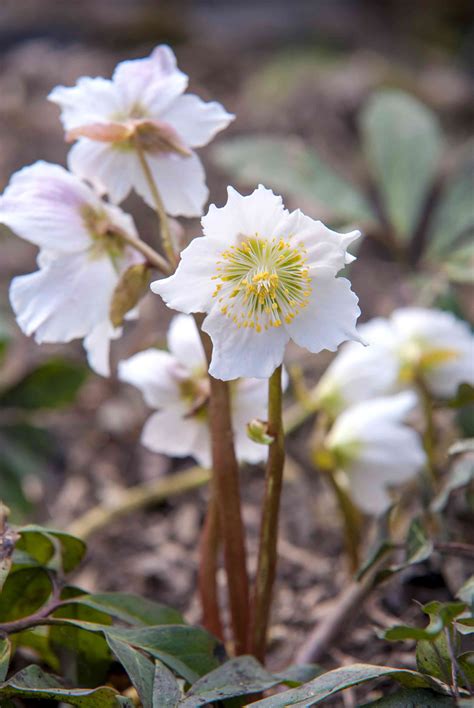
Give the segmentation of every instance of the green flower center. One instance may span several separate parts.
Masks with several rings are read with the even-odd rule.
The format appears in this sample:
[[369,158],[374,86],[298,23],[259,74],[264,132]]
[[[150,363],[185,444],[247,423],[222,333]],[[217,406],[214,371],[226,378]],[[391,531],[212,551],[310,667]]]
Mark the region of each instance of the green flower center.
[[261,332],[270,328],[282,326],[282,321],[288,324],[307,306],[311,291],[311,282],[306,261],[306,250],[302,244],[295,246],[281,238],[265,239],[257,235],[244,238],[238,246],[232,246],[221,254],[221,260],[217,261],[216,275],[212,278],[217,281],[213,297],[217,298],[220,306],[221,313],[233,321],[236,326],[254,328],[256,332]]
[[85,205],[82,210],[83,219],[92,241],[89,251],[90,259],[95,260],[108,255],[114,264],[123,256],[126,247],[126,243],[123,237],[114,225],[110,221],[110,219],[104,211],[97,211],[88,205]]

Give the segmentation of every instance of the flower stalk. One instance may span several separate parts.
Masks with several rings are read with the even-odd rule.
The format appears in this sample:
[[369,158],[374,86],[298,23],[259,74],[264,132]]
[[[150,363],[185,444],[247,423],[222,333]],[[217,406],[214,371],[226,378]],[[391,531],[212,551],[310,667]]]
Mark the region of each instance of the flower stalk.
[[282,367],[278,366],[269,380],[268,431],[274,440],[270,446],[266,473],[265,492],[260,533],[260,539],[257,572],[252,603],[251,651],[260,661],[264,662],[273,587],[276,573],[277,555],[278,525],[285,453],[284,448],[284,435],[282,417]]
[[199,554],[200,560],[198,574],[198,588],[202,613],[202,625],[219,639],[224,640],[224,634],[219,605],[217,579],[218,557],[220,545],[220,533],[219,510],[217,498],[212,489],[207,509],[206,516],[199,543]]

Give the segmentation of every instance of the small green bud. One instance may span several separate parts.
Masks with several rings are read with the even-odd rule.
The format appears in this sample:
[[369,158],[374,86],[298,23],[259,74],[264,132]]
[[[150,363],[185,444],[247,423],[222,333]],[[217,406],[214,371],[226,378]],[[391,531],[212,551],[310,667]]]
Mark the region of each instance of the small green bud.
[[133,309],[139,301],[147,292],[149,280],[149,269],[146,264],[142,263],[130,266],[122,275],[114,291],[111,302],[109,312],[110,319],[115,328],[122,325],[126,313]]
[[259,419],[254,419],[249,423],[247,425],[247,434],[250,439],[255,442],[259,444],[270,445],[274,441],[274,437],[268,434],[268,423]]

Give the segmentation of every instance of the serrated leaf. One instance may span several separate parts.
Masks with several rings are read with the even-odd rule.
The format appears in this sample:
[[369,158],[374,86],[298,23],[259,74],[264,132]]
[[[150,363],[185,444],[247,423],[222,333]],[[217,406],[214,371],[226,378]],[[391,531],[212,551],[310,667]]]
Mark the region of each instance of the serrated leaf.
[[29,410],[33,410],[45,408],[57,408],[72,403],[85,379],[87,374],[87,368],[56,357],[40,365],[17,383],[0,394],[0,406],[14,407]]
[[373,94],[361,115],[361,126],[364,148],[375,183],[380,191],[388,218],[400,240],[406,243],[410,240],[417,225],[427,195],[436,175],[441,145],[440,130],[436,116],[425,106],[415,98],[401,91],[393,90],[385,90]]
[[25,668],[13,676],[6,682],[0,685],[0,697],[5,699],[19,697],[27,699],[47,699],[82,708],[117,708],[121,706],[125,708],[133,708],[133,703],[122,697],[112,688],[103,686],[91,689],[72,689],[63,687],[56,678],[44,672],[37,666],[32,665]]
[[185,624],[184,619],[179,611],[131,593],[97,593],[77,596],[72,602],[86,605],[106,613],[115,618],[134,625],[152,625]]
[[462,237],[467,238],[474,229],[474,211],[473,196],[474,174],[474,144],[470,144],[465,152],[461,163],[445,184],[431,219],[431,226],[427,248],[428,257],[434,259],[440,259],[450,254],[456,241]]
[[194,684],[181,701],[179,705],[185,708],[198,708],[213,702],[226,700],[233,697],[251,694],[266,690],[278,684],[280,680],[271,674],[252,656],[240,656],[228,661],[220,667],[199,679]]
[[153,687],[155,671],[154,664],[145,656],[125,642],[115,639],[110,636],[106,636],[108,646],[125,670],[137,692],[142,704],[142,708],[153,708]]
[[30,615],[44,605],[50,597],[52,587],[50,578],[47,572],[42,568],[29,568],[10,573],[7,578],[0,596],[0,622],[9,622]]
[[153,708],[176,708],[179,704],[181,696],[181,691],[178,683],[172,672],[163,664],[159,661],[155,661],[155,669],[153,689]]
[[358,190],[323,161],[316,152],[294,138],[280,137],[251,136],[237,138],[220,144],[213,149],[213,156],[216,163],[231,173],[237,181],[253,185],[260,182],[279,191],[314,205],[315,212],[331,223],[350,223],[367,224],[375,222],[376,218],[368,202]]
[[286,708],[290,706],[298,706],[298,708],[308,708],[322,702],[337,693],[353,686],[380,678],[391,677],[400,682],[411,687],[430,687],[428,679],[418,672],[403,669],[365,664],[355,664],[351,666],[343,667],[325,673],[313,680],[297,688],[277,694],[251,704],[255,708]]
[[450,708],[455,708],[458,704],[454,702],[451,697],[442,695],[429,689],[402,689],[388,696],[386,696],[372,702],[361,705],[359,708]]
[[41,563],[45,563],[48,561],[35,553],[35,548],[39,548],[48,541],[53,546],[53,553],[55,548],[54,543],[58,543],[61,565],[65,575],[73,571],[82,561],[86,552],[86,544],[80,539],[68,533],[61,531],[31,524],[20,529],[21,538],[17,545],[18,549],[23,550],[36,559]]
[[0,637],[0,682],[3,682],[5,679],[8,671],[11,655],[11,645],[10,641],[8,637]]

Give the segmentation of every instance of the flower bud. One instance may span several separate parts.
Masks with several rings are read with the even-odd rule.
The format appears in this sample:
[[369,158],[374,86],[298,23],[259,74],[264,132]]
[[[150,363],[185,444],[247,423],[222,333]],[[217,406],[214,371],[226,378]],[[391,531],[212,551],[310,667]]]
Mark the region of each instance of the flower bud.
[[247,434],[250,439],[258,444],[269,445],[274,441],[274,437],[268,434],[268,423],[259,419],[254,419],[247,424]]
[[115,288],[111,301],[109,312],[110,320],[114,327],[118,327],[122,325],[125,314],[135,307],[140,300],[147,292],[149,279],[149,269],[147,265],[143,263],[139,263],[131,266],[123,273]]

